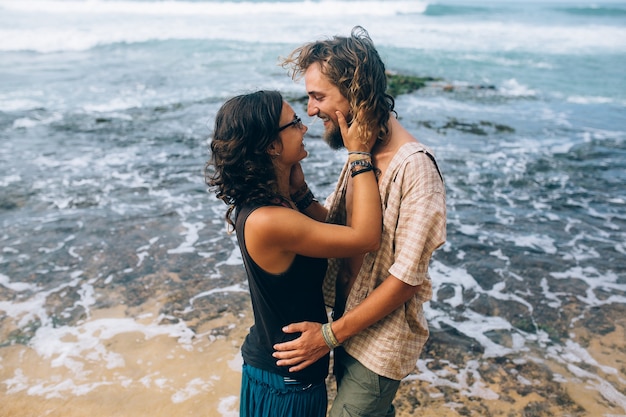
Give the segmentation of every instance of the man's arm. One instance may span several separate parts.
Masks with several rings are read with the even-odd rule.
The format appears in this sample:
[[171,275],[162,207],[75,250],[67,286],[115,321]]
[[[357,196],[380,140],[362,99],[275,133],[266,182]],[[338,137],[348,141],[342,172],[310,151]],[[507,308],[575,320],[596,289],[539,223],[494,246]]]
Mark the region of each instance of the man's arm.
[[[357,306],[332,323],[331,327],[337,339],[341,343],[385,317],[408,301],[417,291],[418,287],[409,285],[391,275]],[[282,329],[287,333],[302,332],[301,336],[292,341],[274,345],[276,352],[272,355],[278,359],[277,366],[290,366],[290,372],[295,372],[304,369],[325,355],[330,350],[324,341],[321,331],[321,324],[312,322],[301,322],[286,326]]]

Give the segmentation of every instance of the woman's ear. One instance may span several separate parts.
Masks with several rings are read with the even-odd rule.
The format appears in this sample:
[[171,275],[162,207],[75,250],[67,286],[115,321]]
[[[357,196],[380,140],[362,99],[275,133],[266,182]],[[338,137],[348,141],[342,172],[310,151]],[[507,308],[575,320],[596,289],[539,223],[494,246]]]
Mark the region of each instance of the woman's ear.
[[282,151],[282,143],[278,140],[273,142],[268,146],[267,151],[269,155],[273,158],[279,157]]

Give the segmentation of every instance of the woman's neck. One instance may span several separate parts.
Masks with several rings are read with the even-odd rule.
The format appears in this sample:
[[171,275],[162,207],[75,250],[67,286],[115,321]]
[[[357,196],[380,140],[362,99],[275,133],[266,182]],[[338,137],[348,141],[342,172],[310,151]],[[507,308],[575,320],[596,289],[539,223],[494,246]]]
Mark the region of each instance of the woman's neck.
[[[291,208],[295,208],[295,205],[291,199],[289,189],[290,191],[289,182],[289,175],[281,175],[278,171],[277,173],[278,197],[281,201],[282,204]],[[290,172],[291,170],[287,171]]]

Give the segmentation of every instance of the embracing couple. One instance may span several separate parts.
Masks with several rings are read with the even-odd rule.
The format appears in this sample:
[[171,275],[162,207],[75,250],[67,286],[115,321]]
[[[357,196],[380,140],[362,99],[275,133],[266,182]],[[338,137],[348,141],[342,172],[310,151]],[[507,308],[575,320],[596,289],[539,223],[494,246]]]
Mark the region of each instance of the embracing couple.
[[[293,78],[304,77],[308,97],[307,114],[324,120],[324,138],[333,149],[347,148],[347,158],[334,191],[322,205],[308,188],[300,162],[308,155],[303,142],[307,128],[278,91],[260,91],[231,98],[217,112],[205,175],[208,186],[229,206],[225,218],[236,232],[248,278],[255,322],[242,345],[243,369],[239,417],[324,417],[328,407],[326,384],[332,350],[337,390],[329,416],[395,416],[393,401],[402,379],[412,371],[429,334],[422,307],[432,296],[432,286],[428,271],[431,254],[446,241],[445,185],[432,152],[409,133],[398,121],[393,98],[386,93],[387,83],[385,67],[367,32],[357,25],[347,37],[339,36],[298,46],[283,62]],[[330,323],[327,306],[332,309]]]

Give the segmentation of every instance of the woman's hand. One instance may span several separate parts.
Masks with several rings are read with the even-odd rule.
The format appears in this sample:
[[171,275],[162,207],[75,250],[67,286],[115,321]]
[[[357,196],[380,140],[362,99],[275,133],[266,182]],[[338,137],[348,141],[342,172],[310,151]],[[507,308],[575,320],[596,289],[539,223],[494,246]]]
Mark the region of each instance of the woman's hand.
[[370,152],[376,141],[370,138],[365,141],[363,139],[359,134],[361,129],[358,121],[358,117],[354,116],[350,125],[348,125],[344,115],[340,111],[336,111],[336,114],[344,145],[348,151],[366,152]]

